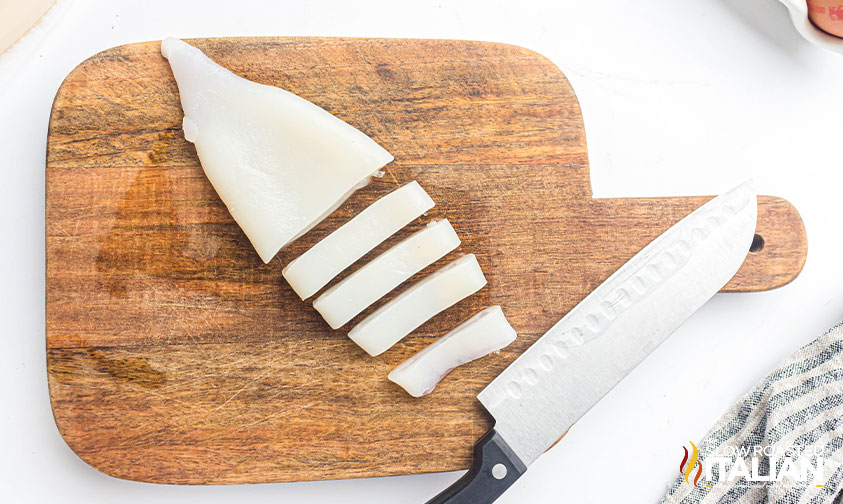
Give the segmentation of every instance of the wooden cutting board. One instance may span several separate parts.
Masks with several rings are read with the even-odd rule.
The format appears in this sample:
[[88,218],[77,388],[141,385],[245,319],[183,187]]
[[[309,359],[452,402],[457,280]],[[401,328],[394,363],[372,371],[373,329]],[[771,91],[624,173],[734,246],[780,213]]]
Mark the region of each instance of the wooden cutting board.
[[[510,45],[459,41],[309,38],[248,38],[191,40],[215,60],[248,79],[283,87],[325,108],[375,139],[396,156],[385,173],[268,265],[262,263],[205,178],[192,145],[183,139],[177,87],[156,41],[113,48],[91,57],[71,72],[57,93],[50,120],[46,174],[47,296],[46,321],[48,376],[53,412],[61,435],[82,459],[106,474],[134,480],[190,484],[286,481],[392,475],[461,469],[469,466],[472,444],[491,424],[474,396],[558,319],[643,246],[708,198],[592,199],[583,122],[575,94],[559,69],[539,54]],[[460,249],[415,277],[419,278],[462,253],[475,252],[488,278],[488,287],[433,319],[381,357],[370,358],[340,331],[331,331],[309,304],[298,299],[281,277],[282,266],[377,198],[412,178],[418,180],[438,204],[428,216],[449,218],[464,242]],[[501,305],[520,337],[508,349],[455,370],[426,398],[413,399],[385,378],[391,368],[490,303]],[[796,209],[780,198],[760,196],[758,231],[764,247],[750,255],[725,290],[756,291],[782,286],[798,275],[806,256],[806,234]],[[364,262],[421,226],[416,222],[367,256]]]

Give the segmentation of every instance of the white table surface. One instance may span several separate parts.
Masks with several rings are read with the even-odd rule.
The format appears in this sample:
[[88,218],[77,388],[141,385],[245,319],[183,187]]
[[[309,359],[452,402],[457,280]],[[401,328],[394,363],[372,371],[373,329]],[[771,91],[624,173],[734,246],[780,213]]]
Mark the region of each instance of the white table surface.
[[766,293],[717,295],[592,410],[498,502],[505,503],[655,502],[677,474],[683,443],[701,438],[720,415],[779,361],[843,317],[843,246],[841,190],[843,183],[843,57],[809,45],[797,35],[783,7],[773,0],[627,1],[623,0],[530,2],[475,1],[467,2],[350,2],[166,1],[122,2],[74,0],[54,27],[29,40],[30,57],[0,67],[0,186],[0,337],[5,339],[0,359],[0,498],[5,502],[122,503],[174,503],[200,499],[204,502],[420,503],[457,478],[458,473],[342,481],[206,487],[152,485],[118,480],[95,471],[74,455],[62,440],[52,419],[46,382],[44,328],[44,169],[47,126],[52,99],[65,74],[87,57],[110,46],[170,36],[301,35],[477,39],[522,45],[546,55],[566,73],[579,97],[585,121],[595,196],[693,195],[719,193],[752,175],[763,193],[788,198],[800,211],[808,231],[809,253],[805,270],[791,285]]

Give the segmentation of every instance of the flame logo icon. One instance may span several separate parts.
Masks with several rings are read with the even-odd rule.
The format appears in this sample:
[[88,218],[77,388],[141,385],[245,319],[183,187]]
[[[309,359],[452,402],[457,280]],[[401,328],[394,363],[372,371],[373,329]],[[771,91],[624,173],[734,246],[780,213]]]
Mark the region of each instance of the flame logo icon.
[[[692,452],[689,459],[689,452],[687,448],[683,446],[684,456],[680,464],[680,473],[684,475],[684,480],[688,483],[692,484],[696,486],[701,476],[703,468],[702,462],[698,460],[699,453],[697,447],[694,443],[689,441],[692,447]],[[688,480],[696,464],[698,469],[692,482]]]

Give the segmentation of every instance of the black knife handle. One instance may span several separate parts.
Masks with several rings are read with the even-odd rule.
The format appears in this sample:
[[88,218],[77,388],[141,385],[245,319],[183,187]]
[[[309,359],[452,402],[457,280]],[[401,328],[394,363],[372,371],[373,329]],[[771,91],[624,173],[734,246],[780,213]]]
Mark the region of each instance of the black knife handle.
[[473,463],[469,471],[453,484],[431,500],[426,504],[491,504],[499,497],[526,471],[527,467],[515,454],[500,435],[493,428],[483,436],[475,445]]

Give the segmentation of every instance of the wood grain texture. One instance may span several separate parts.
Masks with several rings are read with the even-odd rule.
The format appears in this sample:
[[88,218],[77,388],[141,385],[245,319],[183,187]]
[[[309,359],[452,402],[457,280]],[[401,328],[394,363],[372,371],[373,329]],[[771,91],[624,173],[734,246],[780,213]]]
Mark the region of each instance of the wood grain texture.
[[[588,293],[652,239],[709,198],[591,199],[584,125],[575,95],[561,71],[543,57],[521,47],[487,43],[455,41],[300,38],[248,38],[192,40],[216,61],[249,79],[283,87],[312,101],[370,135],[396,156],[385,173],[266,266],[261,262],[204,177],[192,146],[182,138],[177,87],[157,42],[122,46],[97,54],[75,69],[58,90],[50,122],[47,161],[47,359],[52,408],[61,434],[78,455],[97,469],[120,478],[169,483],[238,483],[380,476],[467,468],[473,443],[491,423],[473,397],[498,373]],[[489,280],[488,287],[433,319],[382,356],[370,358],[340,331],[331,331],[309,304],[301,302],[281,278],[282,266],[379,197],[415,178],[438,203],[428,217],[448,217],[463,240],[461,248],[420,273],[413,281],[462,253],[475,252]],[[520,338],[502,352],[458,368],[426,398],[413,399],[385,378],[390,369],[488,304],[501,304]],[[766,247],[749,257],[726,290],[743,291],[770,289],[787,283],[800,272],[806,253],[805,232],[796,209],[780,198],[759,197],[759,230]],[[362,259],[368,260],[424,224],[420,220]]]

